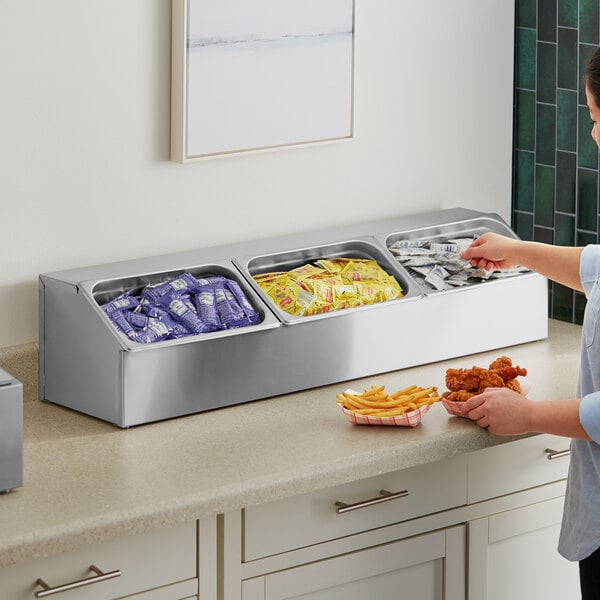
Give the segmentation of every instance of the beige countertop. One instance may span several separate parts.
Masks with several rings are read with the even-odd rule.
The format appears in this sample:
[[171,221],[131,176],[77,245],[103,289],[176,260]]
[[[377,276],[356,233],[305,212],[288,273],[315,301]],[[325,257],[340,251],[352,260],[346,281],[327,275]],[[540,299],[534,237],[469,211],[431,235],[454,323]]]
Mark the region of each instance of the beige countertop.
[[449,416],[441,404],[435,404],[416,428],[352,426],[340,412],[334,396],[348,387],[360,389],[383,383],[390,392],[413,383],[424,387],[434,385],[442,391],[447,367],[485,366],[504,353],[530,372],[521,383],[531,386],[529,397],[535,399],[574,397],[578,372],[580,326],[550,320],[549,339],[422,366],[124,430],[53,404],[38,401],[25,403],[24,487],[0,496],[0,567],[157,527],[187,521],[425,463],[515,439],[494,436],[465,419]]

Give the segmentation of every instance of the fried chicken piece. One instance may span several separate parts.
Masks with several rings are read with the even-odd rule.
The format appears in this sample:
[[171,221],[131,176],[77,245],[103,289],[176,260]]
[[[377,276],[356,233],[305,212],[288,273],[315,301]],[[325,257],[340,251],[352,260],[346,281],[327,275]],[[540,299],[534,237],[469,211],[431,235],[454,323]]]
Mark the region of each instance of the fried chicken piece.
[[505,367],[511,367],[513,364],[512,360],[507,356],[501,356],[492,362],[489,366],[489,370],[493,370]]
[[448,369],[446,373],[446,386],[451,391],[457,391],[461,390],[472,391],[478,391],[481,380],[489,374],[488,370],[474,366],[470,369],[461,368],[457,369]]
[[516,378],[518,376],[527,376],[527,370],[518,366],[508,366],[497,369],[494,369],[493,372],[502,378],[505,383]]
[[493,371],[489,371],[489,373],[487,377],[481,379],[478,390],[479,394],[480,393],[486,390],[485,389],[493,387],[505,387],[505,383],[501,376],[497,374]]
[[506,382],[505,387],[506,387],[516,392],[520,393],[521,391],[521,385],[519,381],[515,379],[513,379]]
[[487,369],[475,366],[469,369],[462,368],[456,369],[447,369],[446,374],[446,385],[449,391],[442,397],[461,401],[466,399],[491,387],[507,387],[520,393],[521,387],[515,377],[527,375],[527,370],[518,366],[513,366],[512,359],[506,356],[501,356],[492,362]]
[[452,401],[458,401],[463,402],[476,395],[476,392],[469,392],[462,390],[458,391],[447,391],[442,394],[442,398]]

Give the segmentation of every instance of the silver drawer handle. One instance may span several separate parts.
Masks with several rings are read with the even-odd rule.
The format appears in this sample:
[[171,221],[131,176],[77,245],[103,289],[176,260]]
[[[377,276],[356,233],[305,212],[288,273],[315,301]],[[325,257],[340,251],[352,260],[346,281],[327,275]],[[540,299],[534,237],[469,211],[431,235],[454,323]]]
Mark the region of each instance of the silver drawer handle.
[[45,581],[40,578],[37,579],[36,584],[44,589],[35,593],[35,598],[43,598],[51,595],[81,587],[96,583],[121,576],[121,570],[116,570],[108,572],[103,572],[95,566],[93,564],[88,568],[97,575],[54,587],[50,587]]
[[385,502],[395,499],[405,497],[409,495],[408,489],[396,492],[390,492],[386,490],[380,490],[380,496],[352,504],[348,504],[340,501],[335,501],[336,513],[340,514]]
[[559,458],[570,455],[570,449],[559,451],[548,448],[546,448],[545,451],[547,455],[547,460],[551,460]]

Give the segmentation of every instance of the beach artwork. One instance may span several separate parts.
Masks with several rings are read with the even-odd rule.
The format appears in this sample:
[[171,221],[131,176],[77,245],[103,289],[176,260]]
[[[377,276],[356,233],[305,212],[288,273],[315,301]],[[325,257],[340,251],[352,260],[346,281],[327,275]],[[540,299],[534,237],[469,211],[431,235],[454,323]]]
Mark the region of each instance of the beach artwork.
[[187,12],[185,105],[184,120],[187,158],[200,157],[351,138],[353,133],[353,88],[354,0],[187,0]]

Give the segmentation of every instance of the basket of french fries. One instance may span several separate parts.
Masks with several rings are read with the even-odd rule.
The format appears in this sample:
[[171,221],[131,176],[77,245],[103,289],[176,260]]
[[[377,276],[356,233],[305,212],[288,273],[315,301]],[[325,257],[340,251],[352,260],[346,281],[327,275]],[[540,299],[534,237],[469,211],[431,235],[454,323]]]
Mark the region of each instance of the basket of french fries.
[[349,389],[337,396],[337,401],[343,413],[352,424],[359,425],[373,425],[406,426],[413,427],[419,424],[424,416],[434,403],[440,400],[436,387],[423,388],[416,385],[412,385],[390,394],[385,391],[385,386],[381,385],[372,387],[362,393]]

